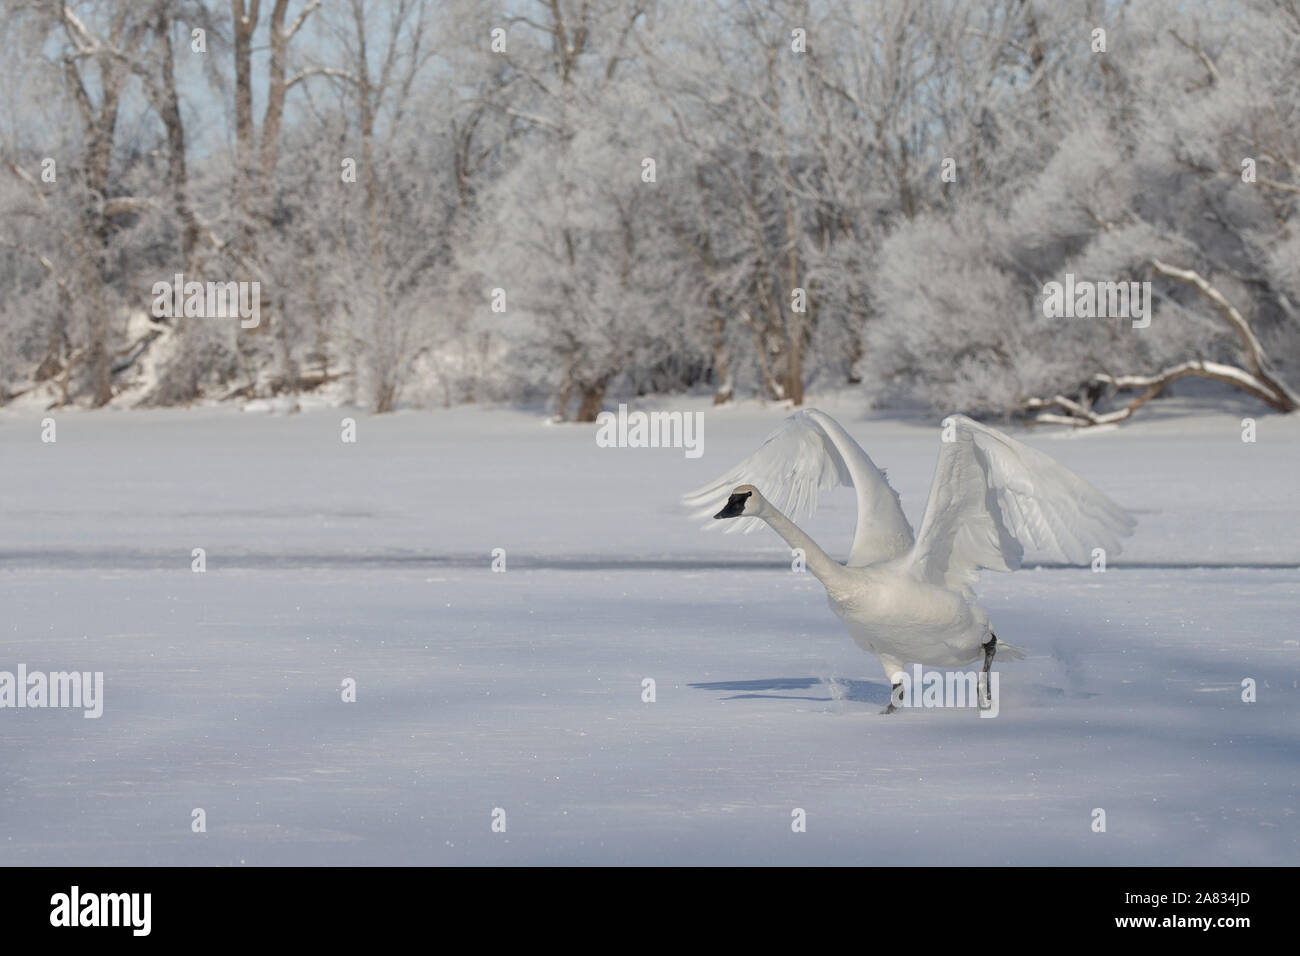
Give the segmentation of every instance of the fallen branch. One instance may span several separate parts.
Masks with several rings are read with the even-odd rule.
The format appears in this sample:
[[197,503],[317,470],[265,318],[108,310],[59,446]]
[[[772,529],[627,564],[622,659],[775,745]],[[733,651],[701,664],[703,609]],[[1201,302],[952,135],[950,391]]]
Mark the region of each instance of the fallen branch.
[[[1245,391],[1280,411],[1295,410],[1280,406],[1275,395],[1251,374],[1234,366],[1200,360],[1194,360],[1174,365],[1154,374],[1115,376],[1104,374],[1094,375],[1080,392],[1095,391],[1099,385],[1120,393],[1142,389],[1140,394],[1118,409],[1106,412],[1096,412],[1091,403],[1058,394],[1050,398],[1029,398],[1021,405],[1024,410],[1039,410],[1037,414],[1028,419],[1028,424],[1062,424],[1078,426],[1118,423],[1130,418],[1137,409],[1163,392],[1170,384],[1184,377],[1199,377],[1223,382]],[[1043,410],[1061,408],[1066,415]]]
[[[1153,258],[1152,265],[1157,273],[1192,286],[1205,298],[1234,329],[1242,343],[1248,367],[1253,375],[1252,386],[1260,386],[1259,397],[1272,407],[1285,413],[1300,408],[1300,398],[1283,383],[1272,370],[1261,344],[1243,315],[1227,299],[1223,294],[1194,270],[1176,268]],[[1235,380],[1241,373],[1230,366],[1216,366],[1220,369],[1231,369],[1234,374],[1232,384],[1239,384]]]
[[[1276,411],[1287,413],[1300,409],[1300,397],[1286,385],[1272,369],[1261,343],[1243,314],[1215,287],[1195,270],[1178,268],[1153,258],[1152,267],[1156,273],[1193,287],[1233,329],[1241,343],[1246,369],[1223,363],[1200,360],[1185,361],[1152,374],[1115,376],[1102,373],[1096,374],[1078,388],[1078,398],[1058,393],[1050,398],[1030,397],[1022,403],[1021,410],[1035,412],[1028,420],[1028,424],[1063,424],[1081,426],[1118,423],[1127,419],[1140,407],[1163,392],[1170,384],[1184,377],[1198,377],[1223,382],[1248,393]],[[1093,405],[1102,395],[1140,390],[1138,395],[1119,408],[1105,413],[1096,411]]]

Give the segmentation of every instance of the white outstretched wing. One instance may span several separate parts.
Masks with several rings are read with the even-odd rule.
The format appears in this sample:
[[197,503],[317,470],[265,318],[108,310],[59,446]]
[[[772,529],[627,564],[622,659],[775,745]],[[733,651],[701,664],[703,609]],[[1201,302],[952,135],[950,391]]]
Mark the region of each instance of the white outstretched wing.
[[954,441],[943,441],[926,511],[907,565],[920,579],[970,594],[980,568],[1007,572],[1020,566],[1026,546],[1075,563],[1089,563],[1094,548],[1103,548],[1110,557],[1120,552],[1119,537],[1130,535],[1137,522],[1125,511],[1084,480],[1047,455],[963,416],[952,416],[944,421]]
[[[689,507],[698,508],[695,517],[711,516],[722,507],[737,484],[753,484],[774,505],[796,522],[815,513],[819,492],[841,485],[855,487],[858,505],[857,525],[848,565],[862,566],[901,556],[913,545],[912,531],[900,507],[898,497],[882,473],[861,448],[832,417],[814,408],[792,414],[752,456],[711,482],[682,497]],[[754,517],[725,521],[726,531],[750,531],[762,522]]]

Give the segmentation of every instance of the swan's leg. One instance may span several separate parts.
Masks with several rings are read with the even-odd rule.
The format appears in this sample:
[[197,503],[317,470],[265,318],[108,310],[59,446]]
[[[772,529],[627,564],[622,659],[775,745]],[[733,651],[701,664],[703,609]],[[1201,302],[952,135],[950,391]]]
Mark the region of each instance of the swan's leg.
[[996,651],[997,641],[996,635],[990,632],[990,638],[988,642],[982,645],[984,652],[984,663],[982,671],[980,708],[987,709],[991,704],[989,686],[989,674]]
[[881,662],[886,674],[891,683],[890,704],[879,713],[883,714],[893,714],[903,703],[903,661],[887,655],[881,655]]

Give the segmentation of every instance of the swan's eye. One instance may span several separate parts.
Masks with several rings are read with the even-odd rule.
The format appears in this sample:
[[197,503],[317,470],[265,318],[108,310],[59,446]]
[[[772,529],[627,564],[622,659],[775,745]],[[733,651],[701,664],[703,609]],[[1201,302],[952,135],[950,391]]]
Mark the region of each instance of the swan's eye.
[[716,519],[735,517],[742,515],[746,500],[751,496],[752,492],[746,492],[742,493],[733,493],[729,498],[727,503],[721,511],[713,517]]

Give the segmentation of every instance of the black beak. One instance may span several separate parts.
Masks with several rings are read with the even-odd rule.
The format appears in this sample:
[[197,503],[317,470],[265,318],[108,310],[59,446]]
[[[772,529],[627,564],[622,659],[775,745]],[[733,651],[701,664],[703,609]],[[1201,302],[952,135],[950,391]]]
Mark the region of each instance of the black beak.
[[746,492],[744,493],[733,493],[724,508],[713,517],[716,519],[721,519],[742,516],[745,501],[751,496],[752,492]]

